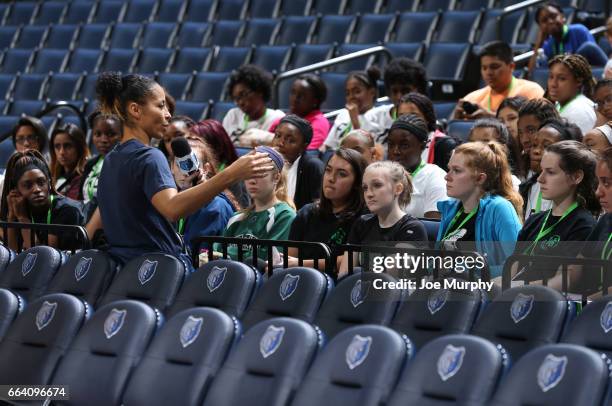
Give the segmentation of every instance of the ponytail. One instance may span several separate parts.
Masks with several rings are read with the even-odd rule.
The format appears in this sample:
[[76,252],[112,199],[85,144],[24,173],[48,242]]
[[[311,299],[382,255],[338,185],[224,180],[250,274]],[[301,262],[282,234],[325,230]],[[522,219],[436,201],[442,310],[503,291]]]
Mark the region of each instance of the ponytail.
[[403,187],[403,192],[399,195],[398,200],[400,207],[406,207],[411,201],[411,195],[413,191],[413,187],[410,175],[403,166],[396,162],[388,161],[379,161],[371,164],[367,167],[365,173],[369,170],[383,169],[393,184],[401,183]]
[[104,114],[114,115],[118,117],[126,124],[130,122],[127,111],[127,106],[129,102],[135,102],[142,105],[146,103],[146,97],[150,95],[152,88],[157,84],[154,80],[145,76],[135,74],[131,74],[123,76],[117,72],[103,72],[98,78],[96,84],[96,92],[99,104],[100,111]]

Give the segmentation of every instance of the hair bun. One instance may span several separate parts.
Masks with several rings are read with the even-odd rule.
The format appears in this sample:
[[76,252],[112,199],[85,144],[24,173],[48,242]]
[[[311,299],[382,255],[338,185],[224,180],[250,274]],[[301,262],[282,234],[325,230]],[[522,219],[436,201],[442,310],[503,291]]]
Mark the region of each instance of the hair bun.
[[366,72],[372,83],[376,84],[378,80],[382,77],[382,75],[381,71],[378,66],[374,65],[373,65],[368,68]]
[[112,113],[114,102],[123,89],[123,82],[121,74],[117,72],[102,72],[96,82],[95,90],[100,104],[100,108],[103,113]]

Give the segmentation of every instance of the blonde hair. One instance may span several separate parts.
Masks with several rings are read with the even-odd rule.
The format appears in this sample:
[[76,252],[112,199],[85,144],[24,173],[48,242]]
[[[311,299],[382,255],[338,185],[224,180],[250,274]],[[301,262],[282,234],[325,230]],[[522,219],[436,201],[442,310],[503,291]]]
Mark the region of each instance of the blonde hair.
[[403,191],[398,198],[398,201],[401,207],[407,206],[411,200],[411,195],[413,191],[413,187],[410,175],[403,166],[396,162],[388,161],[377,161],[379,162],[374,162],[367,166],[364,174],[371,170],[383,170],[394,184],[401,183],[403,187]]
[[454,150],[454,154],[464,154],[467,166],[475,171],[485,173],[486,179],[482,187],[485,192],[501,196],[511,202],[519,217],[522,218],[522,214],[523,200],[520,194],[514,190],[512,183],[512,179],[506,154],[503,146],[495,141],[486,143],[480,142],[471,142],[465,143],[459,146]]
[[[272,169],[273,175],[279,173],[279,180],[275,187],[274,192],[276,199],[287,204],[296,211],[296,207],[293,201],[289,195],[288,189],[287,174],[286,164],[281,172],[277,169]],[[241,211],[243,213],[247,216],[255,209],[255,205],[253,202],[250,206]]]

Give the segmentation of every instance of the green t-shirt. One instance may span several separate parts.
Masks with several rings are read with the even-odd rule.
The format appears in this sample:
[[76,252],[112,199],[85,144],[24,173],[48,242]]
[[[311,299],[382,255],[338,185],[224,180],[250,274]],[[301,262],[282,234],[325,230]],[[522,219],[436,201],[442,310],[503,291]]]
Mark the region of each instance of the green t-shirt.
[[[252,211],[245,218],[245,214],[241,212],[231,217],[223,235],[227,237],[278,240],[287,240],[292,222],[296,215],[295,210],[286,203],[281,202],[268,209],[258,212]],[[237,259],[238,255],[238,247],[231,243],[228,247],[228,255],[232,258]],[[245,245],[243,248],[243,259],[252,256],[251,247]],[[267,249],[261,247],[258,251],[258,258],[265,260],[267,257]],[[215,244],[215,251],[223,252],[220,244]]]

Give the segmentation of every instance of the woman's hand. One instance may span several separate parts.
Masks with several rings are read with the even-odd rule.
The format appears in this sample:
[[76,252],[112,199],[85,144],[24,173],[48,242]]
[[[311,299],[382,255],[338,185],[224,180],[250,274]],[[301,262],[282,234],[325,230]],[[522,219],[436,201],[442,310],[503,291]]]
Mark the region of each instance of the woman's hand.
[[359,108],[357,104],[352,103],[348,103],[345,107],[349,113],[350,118],[353,129],[358,129],[360,128],[359,117]]
[[7,199],[9,208],[9,219],[22,221],[24,219],[28,219],[28,214],[24,197],[16,190],[14,189],[9,192]]
[[272,161],[267,154],[253,151],[254,152],[244,155],[237,160],[224,171],[229,171],[237,181],[240,181],[256,177],[260,177],[264,175],[269,171],[273,170],[275,167]]

